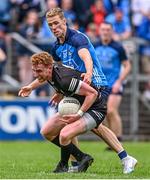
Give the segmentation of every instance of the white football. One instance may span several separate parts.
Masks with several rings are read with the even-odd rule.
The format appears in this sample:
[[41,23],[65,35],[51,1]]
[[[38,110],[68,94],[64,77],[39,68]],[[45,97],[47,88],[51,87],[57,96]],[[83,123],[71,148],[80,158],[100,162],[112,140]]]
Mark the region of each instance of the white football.
[[80,108],[80,106],[81,106],[79,101],[76,99],[72,97],[64,97],[60,102],[58,105],[58,111],[60,115],[63,115],[76,114]]

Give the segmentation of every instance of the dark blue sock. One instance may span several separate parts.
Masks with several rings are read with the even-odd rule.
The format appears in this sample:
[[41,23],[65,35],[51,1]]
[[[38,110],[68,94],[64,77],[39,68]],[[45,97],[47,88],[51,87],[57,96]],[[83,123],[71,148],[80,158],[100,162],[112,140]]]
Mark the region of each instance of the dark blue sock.
[[127,152],[124,150],[119,153],[118,154],[118,155],[121,160],[126,157],[127,157]]

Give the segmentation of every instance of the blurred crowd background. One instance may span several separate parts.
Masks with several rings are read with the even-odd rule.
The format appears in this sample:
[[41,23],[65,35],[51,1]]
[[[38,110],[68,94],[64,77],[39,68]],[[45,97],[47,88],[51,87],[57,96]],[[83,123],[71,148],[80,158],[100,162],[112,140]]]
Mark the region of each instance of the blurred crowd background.
[[[132,70],[127,81],[120,109],[123,120],[124,133],[136,139],[138,134],[140,138],[145,140],[150,138],[150,122],[149,124],[150,116],[150,0],[4,0],[0,2],[0,101],[17,98],[19,88],[27,84],[33,80],[30,61],[30,56],[34,53],[44,50],[49,52],[52,44],[55,40],[55,38],[51,32],[46,21],[45,14],[49,9],[60,6],[64,11],[65,16],[67,20],[68,26],[74,29],[79,30],[87,35],[95,46],[99,38],[98,31],[99,25],[104,21],[110,22],[113,26],[114,32],[113,39],[122,43],[132,64]],[[35,99],[44,98],[52,95],[53,91],[49,86],[46,85],[34,91],[29,99]]]
[[[3,1],[0,1],[0,86],[7,84],[11,84],[15,86],[16,82],[22,85],[29,83],[33,79],[29,59],[31,54],[35,53],[33,45],[43,50],[50,51],[51,45],[55,40],[55,39],[48,26],[46,21],[45,14],[49,9],[59,6],[63,9],[69,27],[82,31],[89,36],[94,46],[98,39],[98,26],[104,21],[112,23],[114,30],[114,39],[121,42],[126,42],[126,40],[131,40],[124,44],[129,55],[134,49],[133,42],[130,38],[136,37],[145,40],[137,47],[140,58],[139,65],[140,69],[140,73],[142,73],[150,75],[150,4],[150,0],[7,0]],[[145,82],[143,89],[144,97],[150,100],[150,82]],[[47,96],[50,92],[47,86],[45,86],[36,91],[36,96]],[[1,91],[1,95],[5,95],[5,93],[15,95],[15,91],[12,90],[11,92],[9,88],[4,88],[4,91]],[[30,41],[31,48],[29,48],[28,43]]]

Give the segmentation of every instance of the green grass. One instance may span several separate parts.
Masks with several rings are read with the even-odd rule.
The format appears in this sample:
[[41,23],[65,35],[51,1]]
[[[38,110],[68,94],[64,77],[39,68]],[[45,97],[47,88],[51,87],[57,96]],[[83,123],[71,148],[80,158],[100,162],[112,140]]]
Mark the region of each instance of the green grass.
[[130,154],[135,156],[138,160],[138,165],[136,168],[135,172],[129,175],[122,175],[122,168],[118,156],[113,152],[108,152],[104,151],[105,144],[101,142],[81,142],[80,146],[82,150],[90,154],[94,157],[95,161],[86,173],[73,173],[55,174],[51,172],[55,167],[59,159],[59,152],[58,148],[51,144],[45,141],[41,142],[25,142],[17,141],[15,142],[0,142],[0,178],[6,179],[17,178],[23,179],[24,178],[36,179],[45,178],[52,179],[50,178],[61,179],[72,179],[70,178],[79,179],[85,179],[92,178],[90,179],[111,178],[125,178],[123,179],[130,178],[150,178],[150,143],[146,143],[142,142],[138,143],[124,143],[124,146]]

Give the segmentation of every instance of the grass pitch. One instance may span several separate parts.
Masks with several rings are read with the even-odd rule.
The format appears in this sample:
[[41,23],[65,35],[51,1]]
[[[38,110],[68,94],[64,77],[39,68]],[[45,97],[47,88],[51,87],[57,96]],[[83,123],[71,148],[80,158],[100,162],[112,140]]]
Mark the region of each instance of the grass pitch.
[[124,146],[129,153],[134,156],[138,159],[138,164],[136,168],[135,172],[129,175],[122,175],[122,167],[118,157],[115,152],[108,152],[104,151],[106,145],[101,142],[80,142],[80,146],[82,150],[90,154],[94,157],[94,163],[89,168],[86,173],[71,173],[55,174],[51,172],[55,167],[60,157],[58,148],[50,143],[43,141],[39,142],[31,141],[30,142],[24,141],[17,141],[15,142],[0,142],[0,178],[4,179],[12,179],[10,178],[19,179],[25,179],[23,178],[30,179],[45,179],[43,178],[52,179],[86,179],[91,178],[89,179],[112,178],[121,178],[125,179],[129,178],[131,179],[138,178],[150,178],[150,143],[139,142],[135,143],[124,143]]

